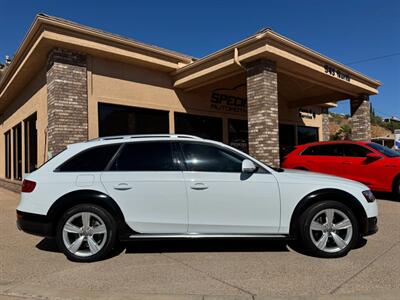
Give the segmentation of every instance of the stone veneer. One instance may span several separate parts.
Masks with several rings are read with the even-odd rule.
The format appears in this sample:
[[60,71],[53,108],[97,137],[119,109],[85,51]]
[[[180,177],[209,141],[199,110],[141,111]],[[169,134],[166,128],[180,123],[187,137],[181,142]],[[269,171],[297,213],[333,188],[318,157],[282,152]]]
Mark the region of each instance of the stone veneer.
[[48,127],[47,131],[48,139],[48,149],[50,156],[54,156],[65,148],[69,144],[87,140],[88,136],[88,107],[87,84],[87,59],[85,54],[77,53],[65,49],[57,48],[51,51],[48,57],[47,70],[48,114]]
[[352,130],[352,140],[357,141],[371,141],[371,132],[370,109],[369,95],[361,95],[357,98],[350,99],[351,112]]
[[327,108],[323,108],[322,111],[322,129],[321,127],[322,133],[322,140],[325,141],[329,141],[330,139],[330,135],[329,118],[329,112]]
[[278,109],[278,87],[276,67],[276,63],[266,59],[261,59],[251,62],[246,65],[247,73],[248,128],[249,142],[249,153],[261,161],[269,165],[276,167],[280,167],[279,148],[279,132]]

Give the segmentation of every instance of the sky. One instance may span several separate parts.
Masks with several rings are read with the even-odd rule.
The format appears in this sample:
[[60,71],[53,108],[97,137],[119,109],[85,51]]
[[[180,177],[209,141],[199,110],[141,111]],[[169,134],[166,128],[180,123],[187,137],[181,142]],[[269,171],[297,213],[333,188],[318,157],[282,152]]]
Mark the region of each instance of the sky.
[[[354,0],[318,1],[314,0],[292,1],[287,0],[241,1],[232,0],[228,1],[209,0],[195,1],[185,0],[155,1],[151,0],[141,1],[96,1],[86,0],[54,1],[47,0],[39,1],[16,1],[0,0],[0,62],[4,62],[5,55],[13,55],[17,50],[34,19],[36,14],[43,13],[63,18],[86,25],[200,58],[255,33],[263,28],[268,27],[285,36],[355,69],[382,82],[378,95],[370,98],[376,113],[384,117],[400,116],[400,0]],[[349,101],[342,101],[333,112],[349,113]]]

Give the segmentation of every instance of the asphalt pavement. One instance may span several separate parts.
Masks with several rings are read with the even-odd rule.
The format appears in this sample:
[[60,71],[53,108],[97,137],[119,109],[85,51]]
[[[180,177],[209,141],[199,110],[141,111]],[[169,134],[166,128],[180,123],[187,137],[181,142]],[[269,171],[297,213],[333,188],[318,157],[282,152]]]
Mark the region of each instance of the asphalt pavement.
[[389,195],[379,195],[378,203],[380,211],[378,234],[369,237],[345,257],[337,259],[321,259],[307,256],[294,251],[284,242],[254,240],[139,241],[131,242],[114,253],[113,257],[103,261],[89,264],[70,262],[58,251],[54,241],[33,236],[18,231],[15,225],[15,209],[18,203],[18,194],[4,189],[0,188],[0,299],[137,299],[296,299],[391,299],[400,299],[400,202],[396,201]]

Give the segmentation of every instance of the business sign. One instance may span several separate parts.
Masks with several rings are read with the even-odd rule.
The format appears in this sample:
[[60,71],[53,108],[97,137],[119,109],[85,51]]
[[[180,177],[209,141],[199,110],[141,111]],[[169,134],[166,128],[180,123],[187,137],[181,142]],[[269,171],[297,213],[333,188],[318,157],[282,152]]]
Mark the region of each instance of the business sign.
[[220,111],[224,112],[243,113],[247,113],[247,99],[241,95],[245,94],[245,85],[241,84],[233,88],[221,88],[213,90],[211,94],[211,106],[210,104],[211,109]]
[[398,128],[397,131],[396,129],[394,133],[395,139],[395,148],[396,150],[400,150],[400,131]]
[[324,67],[325,69],[325,73],[326,73],[332,76],[337,77],[343,80],[350,82],[350,76],[349,74],[342,71],[336,68],[329,65],[325,65]]
[[309,109],[301,108],[299,110],[299,117],[303,119],[315,119],[316,117],[316,112],[314,110],[307,108]]

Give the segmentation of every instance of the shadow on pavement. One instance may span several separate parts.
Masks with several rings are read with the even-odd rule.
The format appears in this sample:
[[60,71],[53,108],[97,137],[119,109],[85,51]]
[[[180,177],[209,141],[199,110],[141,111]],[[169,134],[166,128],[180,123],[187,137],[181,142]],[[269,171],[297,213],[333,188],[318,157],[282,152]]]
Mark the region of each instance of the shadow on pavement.
[[[271,252],[282,252],[289,251],[287,241],[274,241],[242,239],[205,239],[203,240],[152,240],[154,241],[147,240],[119,243],[109,257],[117,256],[125,250],[126,253],[167,253],[178,252],[182,253],[187,252]],[[50,252],[60,252],[55,239],[43,238],[36,246],[37,249]]]
[[374,194],[377,199],[393,201],[398,202],[400,202],[400,199],[397,199],[395,195],[392,193],[375,192],[374,193]]
[[[263,240],[259,239],[204,239],[200,240],[140,240],[128,242],[119,242],[105,260],[119,255],[125,251],[126,254],[161,253],[189,253],[212,252],[287,252],[291,249],[301,254],[309,256],[307,252],[294,241]],[[55,239],[44,238],[36,246],[37,249],[50,252],[60,252]],[[361,238],[353,249],[358,249],[364,247],[367,243],[366,238]]]
[[205,239],[203,240],[169,240],[147,241],[136,241],[125,243],[126,253],[150,253],[173,252],[177,252],[181,253],[186,252],[260,252],[264,251],[267,252],[280,252],[289,251],[287,247],[287,241],[273,241],[240,239]]

